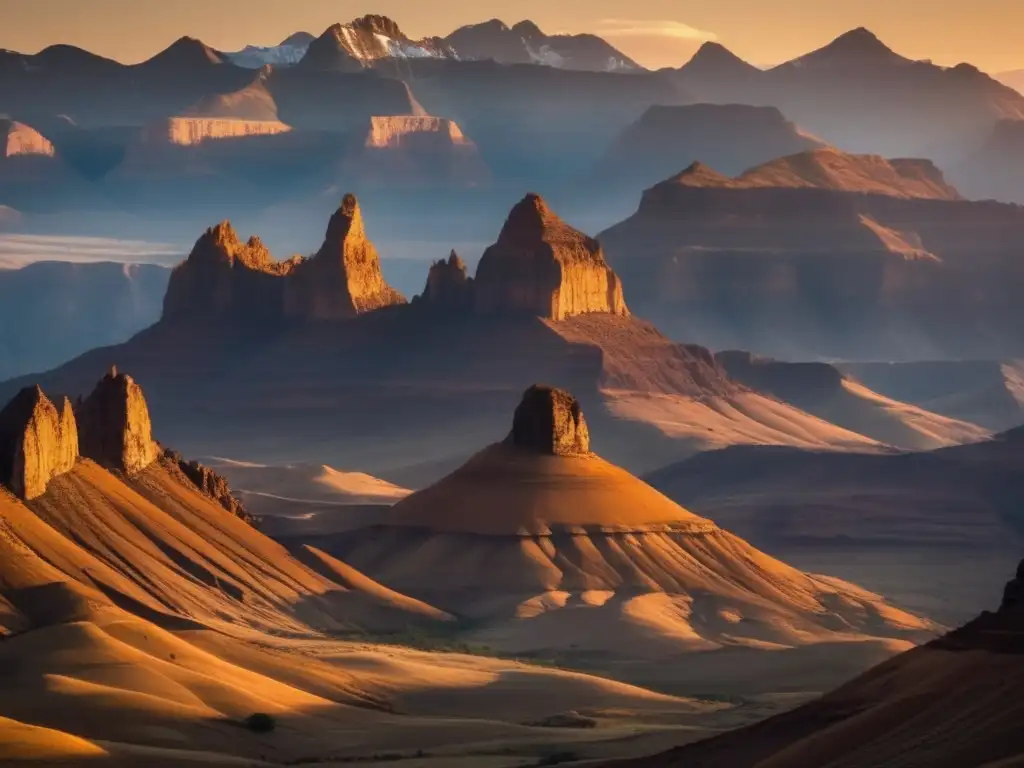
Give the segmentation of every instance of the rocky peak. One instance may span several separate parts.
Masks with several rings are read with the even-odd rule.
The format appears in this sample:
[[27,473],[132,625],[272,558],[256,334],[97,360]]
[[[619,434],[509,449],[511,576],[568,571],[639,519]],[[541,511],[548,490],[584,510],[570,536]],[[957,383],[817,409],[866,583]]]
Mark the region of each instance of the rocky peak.
[[229,221],[224,221],[206,231],[197,241],[187,259],[173,270],[164,301],[163,319],[189,321],[211,316],[220,317],[236,316],[241,320],[250,321],[257,317],[264,319],[280,318],[283,289],[276,279],[291,272],[298,263],[295,259],[277,262],[261,240],[253,235],[243,244]]
[[424,290],[420,297],[420,301],[432,307],[447,310],[466,310],[472,307],[473,301],[472,286],[473,282],[463,261],[453,249],[447,260],[438,260],[431,265]]
[[861,27],[841,35],[828,45],[797,60],[800,64],[831,65],[859,64],[861,65],[875,62],[892,63],[907,61],[887,47],[871,30]]
[[115,366],[104,376],[85,400],[80,402],[77,410],[80,425],[82,454],[107,468],[134,474],[149,466],[159,455],[159,448],[153,439],[149,412],[142,390],[130,376],[119,373]]
[[721,75],[748,74],[759,70],[735,54],[722,44],[710,41],[703,44],[689,62],[682,67],[682,71],[689,73],[698,73],[708,75]]
[[65,397],[60,412],[37,385],[21,390],[0,413],[0,481],[19,497],[28,500],[41,496],[53,478],[72,469],[79,454],[79,442],[75,417],[69,401]]
[[520,403],[515,410],[512,430],[507,439],[507,443],[521,449],[546,455],[565,456],[586,456],[590,454],[588,429],[580,405],[574,396],[567,391],[547,386],[533,385],[524,392]]
[[349,26],[354,29],[382,35],[397,40],[406,40],[408,39],[401,30],[396,22],[387,16],[371,14],[367,14],[350,22]]
[[476,309],[484,313],[526,313],[555,320],[592,312],[628,315],[619,278],[606,263],[599,243],[561,220],[538,194],[527,194],[511,211],[496,242],[485,251],[477,271],[476,284]]
[[354,194],[345,194],[341,204],[329,222],[324,242],[318,252],[310,259],[298,265],[294,277],[287,286],[285,298],[285,311],[287,315],[319,320],[347,318],[387,306],[405,303],[405,298],[384,281],[376,249],[366,236],[359,204]]
[[541,29],[532,20],[522,20],[514,25],[510,30],[519,35],[525,40],[536,40],[546,37]]

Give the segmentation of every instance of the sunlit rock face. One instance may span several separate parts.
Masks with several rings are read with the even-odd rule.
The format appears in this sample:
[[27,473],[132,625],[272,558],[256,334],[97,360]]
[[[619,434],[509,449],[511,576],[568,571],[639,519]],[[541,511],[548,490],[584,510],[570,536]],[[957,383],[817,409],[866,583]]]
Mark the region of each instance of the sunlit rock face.
[[554,321],[589,313],[606,313],[628,315],[619,278],[605,261],[600,243],[562,221],[537,194],[529,194],[512,209],[496,243],[485,251],[477,270],[475,303],[477,311],[486,314],[532,314]]
[[26,124],[5,119],[0,119],[0,158],[8,158],[22,156],[54,156],[55,152],[53,144],[36,130]]
[[79,441],[75,416],[66,397],[59,411],[38,386],[24,388],[0,413],[0,481],[16,495],[25,500],[36,498],[44,493],[51,479],[68,471],[74,466],[79,454]]
[[276,120],[255,120],[220,117],[172,117],[146,126],[141,139],[141,147],[186,146],[194,146],[211,141],[233,139],[255,136],[264,136],[290,132],[291,126]]
[[105,467],[135,474],[149,466],[160,454],[159,447],[152,437],[152,428],[147,404],[141,388],[131,377],[112,369],[96,386],[92,392],[78,407],[78,415],[81,425],[82,454]]
[[288,278],[285,296],[285,316],[319,320],[347,318],[387,306],[405,303],[405,298],[384,281],[376,249],[366,236],[361,212],[356,197],[348,193],[330,221],[323,245],[313,257],[298,264],[293,275]]

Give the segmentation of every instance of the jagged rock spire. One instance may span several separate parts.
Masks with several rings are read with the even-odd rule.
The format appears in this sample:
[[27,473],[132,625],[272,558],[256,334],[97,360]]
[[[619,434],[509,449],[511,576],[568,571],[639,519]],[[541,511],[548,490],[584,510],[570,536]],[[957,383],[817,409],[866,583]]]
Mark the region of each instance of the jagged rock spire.
[[366,236],[361,211],[356,196],[350,193],[343,197],[341,204],[330,220],[322,247],[312,258],[299,264],[286,290],[285,311],[287,315],[318,320],[343,319],[387,306],[405,303],[405,298],[384,281],[377,250]]
[[109,469],[114,469],[134,474],[149,466],[159,455],[159,447],[153,439],[148,407],[141,388],[130,376],[118,372],[115,366],[101,379],[92,392],[78,407],[78,416],[81,432],[82,455]]
[[0,481],[19,497],[28,500],[41,496],[53,478],[72,469],[79,455],[79,444],[76,420],[70,403],[65,397],[60,412],[37,385],[21,390],[0,413]]

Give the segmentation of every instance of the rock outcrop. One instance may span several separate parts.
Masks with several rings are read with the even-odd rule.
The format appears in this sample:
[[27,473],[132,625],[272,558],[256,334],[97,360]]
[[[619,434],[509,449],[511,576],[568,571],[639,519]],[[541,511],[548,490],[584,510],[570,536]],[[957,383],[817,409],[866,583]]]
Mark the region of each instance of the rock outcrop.
[[173,270],[164,301],[163,318],[172,321],[204,320],[209,318],[230,319],[248,323],[259,320],[272,321],[281,318],[283,303],[283,285],[280,278],[293,270],[298,260],[276,262],[257,236],[242,244],[230,222],[225,221],[209,229],[199,238],[186,261]]
[[164,304],[163,320],[176,323],[207,322],[211,319],[230,321],[237,326],[257,329],[287,318],[295,320],[332,320],[348,318],[389,305],[405,303],[405,298],[384,281],[377,252],[366,236],[361,213],[355,195],[348,194],[330,221],[324,243],[314,256],[306,259],[296,256],[284,261],[276,261],[257,236],[242,243],[230,223],[224,222],[208,230],[196,243],[188,258],[173,271]]
[[488,181],[491,175],[475,143],[464,134],[457,123],[449,119],[422,115],[372,116],[358,144],[353,146],[343,162],[342,175],[347,178],[355,178],[364,183],[418,183],[422,184],[448,183],[476,184]]
[[506,440],[507,443],[518,448],[547,455],[564,456],[587,456],[590,452],[588,428],[580,405],[574,396],[567,391],[547,386],[533,385],[524,392],[522,399],[515,411],[512,430]]
[[28,125],[7,119],[0,119],[0,159],[21,156],[41,156],[50,157],[55,155],[55,150],[53,144],[37,131]]
[[[138,149],[143,153],[149,150],[167,147],[192,147],[211,141],[234,139],[255,136],[265,136],[286,133],[292,130],[290,126],[277,120],[269,119],[245,119],[236,117],[206,116],[187,116],[183,117],[172,117],[152,123],[146,126],[141,135]],[[133,153],[136,148],[130,148],[128,152]]]
[[215,501],[228,512],[250,524],[255,524],[256,518],[249,514],[242,503],[235,497],[228,483],[227,479],[210,468],[197,461],[186,460],[178,452],[171,450],[165,450],[162,457],[179,471],[202,492]]
[[0,481],[19,497],[28,500],[42,495],[53,478],[72,469],[79,455],[79,441],[75,415],[66,397],[59,411],[38,386],[24,388],[0,413]]
[[310,320],[334,320],[348,318],[387,306],[405,303],[405,298],[384,281],[376,249],[366,236],[361,212],[355,195],[347,194],[330,221],[323,245],[313,257],[298,264],[287,282],[285,297],[285,315]]
[[135,474],[149,466],[160,454],[159,445],[153,440],[149,412],[142,390],[130,376],[118,373],[113,367],[85,400],[78,402],[77,413],[80,424],[82,455],[107,468]]
[[540,196],[530,193],[512,209],[496,242],[485,251],[478,267],[475,283],[475,309],[482,314],[527,314],[553,320],[561,320],[588,313],[628,314],[619,278],[605,261],[601,246],[596,240],[567,225],[551,210]]
[[447,260],[438,260],[431,265],[423,293],[415,298],[416,302],[436,310],[448,312],[457,312],[471,310],[473,303],[473,279],[469,276],[465,263],[453,249]]
[[1022,560],[1018,567],[1014,578],[1005,585],[1003,597],[999,608],[1000,612],[1005,612],[1020,607],[1024,602],[1024,560]]

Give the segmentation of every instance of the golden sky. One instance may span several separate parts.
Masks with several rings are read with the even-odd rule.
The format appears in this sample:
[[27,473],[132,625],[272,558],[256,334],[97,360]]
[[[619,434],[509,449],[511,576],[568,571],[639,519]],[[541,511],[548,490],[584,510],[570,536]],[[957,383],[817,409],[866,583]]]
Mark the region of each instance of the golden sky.
[[717,0],[557,0],[489,0],[472,4],[455,0],[379,0],[356,2],[333,0],[0,0],[0,48],[34,52],[52,43],[71,43],[126,62],[141,61],[185,34],[195,36],[220,50],[235,50],[247,44],[272,45],[299,29],[318,34],[331,24],[371,12],[392,16],[411,37],[448,33],[457,26],[498,17],[510,24],[529,17],[547,32],[592,32],[600,34],[636,60],[650,67],[682,65],[705,38],[718,40],[754,64],[765,65],[781,62],[820,46],[847,30],[866,25],[900,54],[948,65],[966,61],[992,72],[1024,67],[1024,0]]

